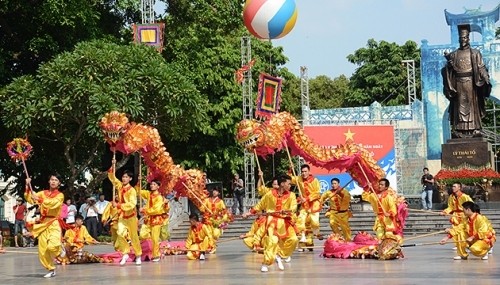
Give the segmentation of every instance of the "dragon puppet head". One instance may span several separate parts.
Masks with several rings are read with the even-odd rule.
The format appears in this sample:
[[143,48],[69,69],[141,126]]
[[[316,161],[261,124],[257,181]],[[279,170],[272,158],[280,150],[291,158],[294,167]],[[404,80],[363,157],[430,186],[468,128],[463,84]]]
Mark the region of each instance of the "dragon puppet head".
[[272,128],[267,127],[272,123],[268,121],[264,122],[246,119],[239,122],[236,128],[236,139],[239,144],[249,151],[256,151],[258,155],[264,156],[272,154],[283,148],[283,141],[287,132],[284,124],[272,124]]
[[113,111],[108,113],[101,119],[100,126],[105,138],[105,140],[111,143],[116,143],[125,132],[127,128],[128,128],[130,124],[128,119],[125,114],[117,111]]

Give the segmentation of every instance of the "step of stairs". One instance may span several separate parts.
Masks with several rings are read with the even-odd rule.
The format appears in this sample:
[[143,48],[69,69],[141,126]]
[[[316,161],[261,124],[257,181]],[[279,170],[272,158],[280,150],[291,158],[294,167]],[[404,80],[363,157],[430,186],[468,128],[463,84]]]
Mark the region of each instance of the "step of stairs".
[[[438,215],[434,212],[418,212],[410,211],[410,214],[406,221],[404,232],[406,236],[422,234],[443,230],[450,226],[449,217],[442,216]],[[372,229],[375,217],[372,211],[354,211],[353,216],[350,220],[351,229],[353,234],[361,231],[365,231],[374,234]],[[236,237],[249,231],[254,219],[248,219],[236,218],[224,231],[223,238],[229,238]],[[189,229],[189,222],[187,216],[183,221],[178,223],[177,226],[173,227],[170,232],[172,240],[185,240]],[[500,209],[491,209],[489,210],[482,210],[481,213],[487,216],[496,230],[500,229]],[[320,217],[320,232],[324,235],[328,235],[332,233],[328,221],[323,212]]]

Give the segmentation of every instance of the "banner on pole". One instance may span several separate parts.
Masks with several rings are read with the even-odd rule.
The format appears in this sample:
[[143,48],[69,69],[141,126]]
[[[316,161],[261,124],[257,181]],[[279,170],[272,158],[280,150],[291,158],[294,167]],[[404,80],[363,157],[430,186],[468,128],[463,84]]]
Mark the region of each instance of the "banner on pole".
[[267,74],[262,73],[259,78],[258,93],[256,105],[256,109],[255,116],[258,118],[268,118],[274,114],[278,113],[279,111],[281,100],[281,87],[282,79],[271,76]]
[[133,30],[134,42],[149,45],[155,47],[160,53],[163,48],[163,32],[165,27],[165,23],[152,23],[148,24],[133,24]]

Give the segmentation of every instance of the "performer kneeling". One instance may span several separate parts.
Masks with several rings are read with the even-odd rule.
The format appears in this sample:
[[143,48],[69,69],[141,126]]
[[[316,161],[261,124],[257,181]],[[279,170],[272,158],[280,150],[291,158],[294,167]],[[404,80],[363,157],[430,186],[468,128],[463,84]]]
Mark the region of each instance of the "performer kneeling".
[[188,251],[187,256],[188,259],[193,260],[197,259],[201,260],[205,260],[205,253],[210,249],[209,246],[214,243],[211,229],[205,224],[200,222],[197,214],[190,214],[189,219],[191,226],[186,241],[185,246]]
[[474,255],[479,257],[483,260],[488,260],[488,253],[496,240],[495,232],[488,218],[480,214],[480,209],[478,205],[471,201],[467,201],[462,204],[464,214],[467,219],[464,230],[458,230],[454,227],[445,230],[449,235],[441,240],[441,244],[443,244],[452,237],[455,241],[457,246],[457,251],[458,255],[453,258],[459,260],[468,258],[466,247],[469,247],[469,251]]
[[85,244],[98,244],[99,242],[92,237],[88,232],[87,228],[82,224],[84,223],[83,218],[80,214],[75,217],[75,226],[65,231],[63,246],[66,253],[63,257],[60,256],[55,259],[62,264],[71,264],[94,263],[99,263],[110,262],[91,253],[84,251],[83,248]]

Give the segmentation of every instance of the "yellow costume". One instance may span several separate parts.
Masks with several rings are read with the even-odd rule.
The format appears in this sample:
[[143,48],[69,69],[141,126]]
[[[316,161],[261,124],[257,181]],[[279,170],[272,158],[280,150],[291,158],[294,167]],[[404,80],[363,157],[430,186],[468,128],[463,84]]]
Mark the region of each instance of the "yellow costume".
[[198,222],[197,221],[197,225],[191,226],[187,237],[185,245],[186,249],[188,249],[187,258],[191,260],[198,259],[201,253],[209,250],[210,249],[209,245],[214,243],[212,236],[212,232],[210,228],[205,224]]
[[259,196],[262,197],[270,191],[273,189],[271,188],[269,188],[264,185],[262,185],[257,188]]
[[71,228],[66,231],[64,237],[65,241],[69,243],[69,245],[73,246],[79,249],[83,248],[85,243],[95,243],[97,242],[88,232],[87,228],[83,225],[79,227],[77,227]]
[[456,241],[462,241],[470,237],[474,237],[473,242],[461,242],[457,243],[457,252],[461,257],[466,258],[467,256],[466,248],[469,247],[469,251],[474,255],[480,257],[486,256],[496,240],[495,232],[489,220],[484,216],[475,212],[473,215],[469,217],[465,223],[465,234],[458,232],[454,229],[451,230],[449,234]]
[[470,196],[462,192],[458,192],[457,195],[453,194],[450,195],[448,199],[448,204],[447,208],[443,210],[443,212],[452,216],[450,219],[451,224],[455,227],[461,224],[465,221],[465,216],[463,212],[463,208],[462,205],[464,202],[469,201],[473,202],[473,201]]
[[319,234],[319,229],[320,225],[319,220],[319,214],[322,208],[322,204],[320,202],[320,188],[321,190],[320,182],[313,175],[309,175],[305,182],[302,176],[292,176],[292,184],[297,185],[303,199],[297,220],[297,228],[299,232],[303,232],[307,235],[307,239],[305,243],[301,244],[305,246],[313,246],[313,234]]
[[262,241],[263,236],[265,233],[265,228],[267,217],[264,215],[256,218],[256,219],[253,223],[249,231],[245,234],[245,238],[243,238],[243,243],[251,250],[259,251],[263,248]]
[[[255,219],[249,231],[245,234],[245,238],[243,238],[243,242],[249,249],[257,251],[261,250],[263,246],[261,242],[262,238],[265,233],[265,223],[268,217],[264,216],[260,216]],[[264,185],[262,185],[257,188],[260,197],[262,197],[266,194],[272,190],[272,188],[269,188]]]
[[103,224],[108,223],[110,227],[111,240],[113,244],[115,243],[117,238],[118,220],[118,213],[119,213],[117,208],[112,206],[112,203],[108,203],[103,211],[102,217],[101,221]]
[[64,244],[66,251],[66,255],[63,257],[56,257],[57,261],[62,264],[81,263],[98,263],[107,262],[103,259],[93,254],[83,251],[84,244],[89,243],[98,243],[88,232],[87,228],[83,225],[80,226],[76,226],[67,230],[64,236]]
[[262,239],[262,243],[264,246],[264,265],[271,265],[276,260],[276,256],[279,252],[281,258],[289,258],[297,246],[298,240],[293,222],[292,215],[297,211],[297,206],[296,195],[292,192],[286,191],[280,195],[278,190],[274,189],[268,193],[249,211],[253,214],[263,211],[267,211],[266,230],[265,235]]
[[351,241],[351,231],[349,223],[349,218],[353,216],[349,208],[350,204],[351,196],[348,190],[344,189],[334,190],[333,189],[323,193],[320,200],[320,204],[323,205],[327,201],[329,201],[330,207],[326,214],[326,216],[330,219],[329,223],[333,233],[340,234],[342,233],[342,235],[346,241]]
[[210,197],[204,199],[202,207],[200,209],[203,213],[203,221],[209,228],[212,232],[212,242],[209,246],[211,253],[214,253],[216,249],[216,241],[219,239],[223,232],[222,227],[229,222],[229,218],[227,210],[223,200],[218,197]]
[[138,234],[138,222],[136,209],[137,201],[137,194],[136,189],[129,185],[124,186],[114,175],[111,169],[108,173],[108,177],[118,191],[118,199],[119,203],[117,205],[118,212],[117,235],[115,243],[115,249],[123,254],[128,254],[130,251],[130,247],[127,241],[127,236],[129,236],[136,256],[142,256],[142,251]]
[[39,204],[40,208],[41,217],[39,221],[33,225],[32,231],[34,238],[38,238],[38,253],[41,264],[49,271],[55,270],[54,259],[61,253],[62,249],[61,239],[62,233],[58,218],[59,217],[64,199],[64,195],[57,190],[44,190],[35,194],[38,198],[38,202],[34,200],[29,189],[26,189],[25,196],[26,201],[31,204]]
[[141,190],[141,197],[147,201],[144,209],[145,219],[140,231],[140,239],[151,239],[152,243],[152,258],[160,258],[160,235],[162,227],[165,223],[165,219],[168,219],[168,212],[165,212],[165,208],[164,204],[166,199],[157,191],[153,191]]
[[170,240],[169,224],[169,220],[170,204],[168,199],[165,199],[164,202],[164,206],[163,204],[165,214],[165,218],[163,222],[163,224],[160,231],[160,241]]
[[396,198],[393,192],[388,190],[386,190],[378,194],[371,192],[364,191],[362,195],[362,199],[369,202],[372,206],[376,217],[373,229],[375,232],[378,239],[382,240],[386,238],[391,238],[401,242],[403,237],[394,233],[397,232],[397,221],[396,223],[397,211]]

